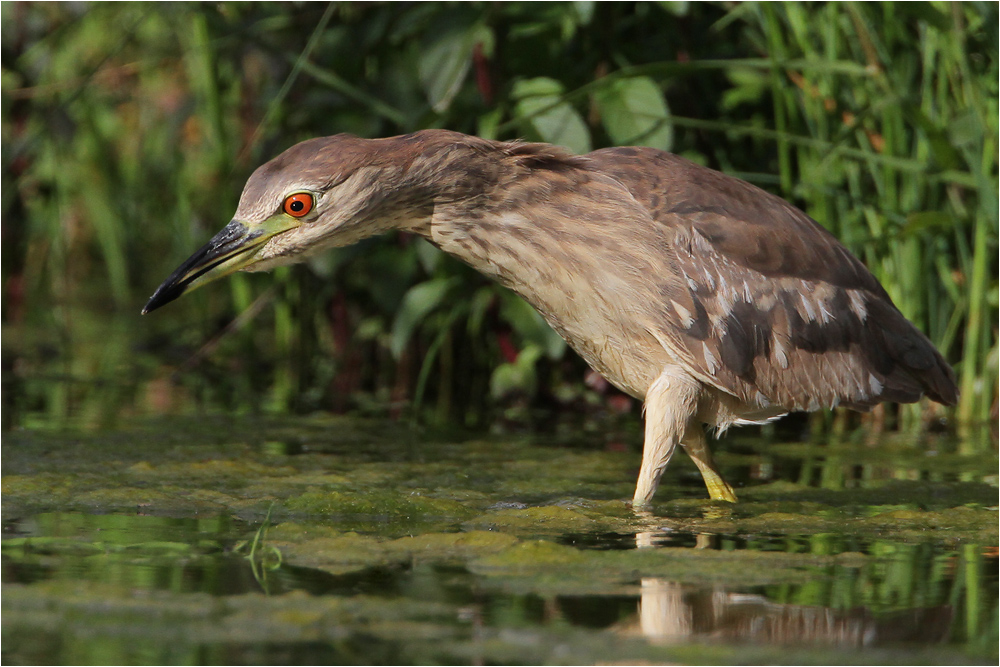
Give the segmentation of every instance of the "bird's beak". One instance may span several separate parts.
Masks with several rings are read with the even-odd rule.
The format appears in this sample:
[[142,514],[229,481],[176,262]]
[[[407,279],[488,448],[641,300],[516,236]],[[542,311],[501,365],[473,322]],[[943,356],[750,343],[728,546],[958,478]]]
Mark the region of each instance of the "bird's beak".
[[142,310],[144,315],[178,298],[185,293],[218,278],[228,275],[256,262],[259,249],[270,238],[299,224],[297,220],[280,214],[252,227],[243,222],[234,219],[208,242],[185,261],[159,286]]

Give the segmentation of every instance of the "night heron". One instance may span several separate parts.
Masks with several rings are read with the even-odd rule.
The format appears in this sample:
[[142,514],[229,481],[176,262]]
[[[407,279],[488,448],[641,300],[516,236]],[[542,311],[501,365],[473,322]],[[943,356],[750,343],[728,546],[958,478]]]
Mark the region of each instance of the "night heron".
[[871,272],[827,231],[787,202],[745,182],[652,148],[618,147],[578,156],[548,144],[491,141],[444,130],[430,130],[376,140],[340,135],[303,141],[257,169],[246,183],[234,220],[180,266],[155,292],[142,312],[154,310],[191,289],[238,270],[262,271],[393,229],[415,233],[519,294],[598,372],[626,393],[644,401],[645,427],[642,462],[633,503],[648,506],[677,444],[697,463],[712,499],[735,501],[735,494],[711,460],[703,424],[721,431],[732,425],[763,423],[790,412],[845,406],[864,411],[883,401],[915,402],[923,395],[949,406],[958,400],[953,371],[927,338],[905,319]]

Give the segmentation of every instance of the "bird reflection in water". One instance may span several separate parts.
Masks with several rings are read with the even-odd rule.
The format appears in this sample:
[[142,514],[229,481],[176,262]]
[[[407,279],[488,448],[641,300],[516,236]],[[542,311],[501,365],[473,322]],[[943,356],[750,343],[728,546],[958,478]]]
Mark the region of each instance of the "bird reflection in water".
[[655,577],[641,579],[641,597],[638,607],[638,628],[643,636],[657,642],[670,642],[695,638],[780,644],[825,644],[845,648],[867,647],[895,642],[938,643],[947,639],[953,613],[951,605],[907,610],[877,617],[865,608],[840,610],[827,607],[775,603],[761,595],[730,592],[720,588],[707,590]]
[[[622,629],[630,634],[638,630],[641,635],[655,642],[666,643],[695,639],[705,639],[788,645],[797,644],[825,644],[842,648],[856,648],[903,641],[925,644],[942,642],[947,638],[953,613],[950,604],[907,610],[877,617],[865,608],[841,609],[817,606],[776,603],[761,595],[729,591],[720,586],[708,588],[684,584],[661,577],[645,577],[640,580],[640,599],[638,603],[638,623]],[[636,532],[636,547],[642,549],[654,549],[670,537],[663,529]],[[713,549],[718,535],[704,533],[696,535],[695,549]],[[649,522],[656,520],[649,512],[639,512]]]

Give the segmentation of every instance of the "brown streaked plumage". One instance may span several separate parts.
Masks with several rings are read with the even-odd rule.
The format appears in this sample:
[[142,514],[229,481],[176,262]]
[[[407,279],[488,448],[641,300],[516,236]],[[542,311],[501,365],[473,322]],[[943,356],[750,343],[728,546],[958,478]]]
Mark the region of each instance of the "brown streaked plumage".
[[[872,274],[830,234],[790,204],[747,183],[651,148],[608,148],[579,157],[547,144],[490,141],[443,130],[424,131],[376,141],[341,135],[300,142],[257,170],[248,181],[233,221],[162,284],[143,311],[148,312],[202,284],[236,270],[264,270],[392,229],[413,231],[527,299],[591,366],[624,391],[645,401],[646,424],[643,460],[633,504],[648,505],[676,445],[683,445],[700,469],[713,499],[736,500],[712,462],[702,424],[723,429],[735,424],[764,422],[792,411],[847,406],[863,411],[883,401],[914,402],[924,395],[949,406],[958,400],[953,371],[924,335],[905,319]],[[288,195],[306,193],[315,204],[305,213],[282,209]]]

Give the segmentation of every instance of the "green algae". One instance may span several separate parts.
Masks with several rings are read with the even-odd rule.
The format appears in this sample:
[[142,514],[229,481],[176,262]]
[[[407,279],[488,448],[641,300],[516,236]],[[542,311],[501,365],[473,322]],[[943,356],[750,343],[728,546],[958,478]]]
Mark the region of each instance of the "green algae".
[[[149,636],[147,655],[167,656],[159,662],[200,662],[206,658],[161,653],[173,644],[200,651],[237,642],[349,647],[326,655],[326,662],[360,662],[367,644],[386,662],[614,662],[623,656],[652,662],[733,660],[775,655],[761,646],[748,653],[723,645],[710,660],[687,643],[662,648],[640,638],[636,601],[665,586],[694,597],[733,590],[735,610],[745,590],[761,597],[761,609],[856,608],[879,615],[936,605],[959,609],[951,631],[955,641],[980,641],[997,598],[986,545],[997,543],[995,487],[974,481],[867,479],[835,488],[778,481],[740,488],[738,505],[708,501],[689,462],[672,465],[652,512],[636,515],[628,505],[638,454],[552,447],[524,441],[418,441],[397,429],[341,419],[224,420],[212,418],[112,433],[17,433],[4,437],[3,513],[27,534],[3,541],[4,564],[32,576],[4,586],[4,646],[26,631],[37,637]],[[281,555],[262,579],[232,548],[252,538],[261,522],[269,524],[260,547]],[[617,619],[598,633],[571,624],[573,600],[595,600],[585,614]],[[723,466],[742,466],[771,454],[722,454]],[[964,472],[970,479],[989,479],[994,471]],[[943,663],[961,658],[952,650],[935,659]],[[821,661],[819,654],[803,652],[800,662]],[[105,622],[86,610],[109,608]],[[807,457],[822,456],[824,448],[808,445]],[[840,448],[861,456],[871,448]]]
[[467,561],[476,557],[497,552],[517,542],[517,538],[505,533],[485,531],[472,531],[459,533],[434,533],[400,538],[392,542],[390,548],[398,552],[406,554],[408,558],[416,560],[433,560],[437,562],[457,563]]
[[724,551],[677,548],[666,548],[613,551],[584,551],[543,541],[532,541],[517,544],[492,555],[475,560],[468,565],[471,570],[484,576],[512,581],[521,587],[528,586],[553,592],[580,591],[581,587],[590,592],[613,592],[642,578],[661,577],[676,583],[722,585],[761,585],[781,582],[798,583],[828,577],[827,568],[840,565],[857,566],[864,561],[864,556],[857,554],[829,556],[825,555],[759,551]]
[[482,555],[495,553],[517,542],[517,538],[507,534],[482,531],[454,533],[430,533],[393,539],[386,539],[350,532],[342,532],[326,526],[285,523],[270,530],[268,544],[280,550],[286,559],[296,564],[338,574],[389,565],[399,565],[419,560],[458,564]]
[[465,526],[514,531],[521,533],[542,534],[577,532],[591,532],[601,530],[608,530],[632,523],[631,518],[603,517],[594,512],[586,513],[580,510],[559,506],[537,506],[522,508],[503,508],[490,511],[466,522]]
[[479,531],[455,533],[427,533],[419,536],[388,539],[337,530],[327,525],[280,524],[271,530],[268,544],[280,550],[288,562],[338,574],[423,560],[463,564],[471,571],[506,586],[515,578],[520,589],[572,592],[619,591],[643,577],[668,577],[673,581],[693,583],[757,585],[781,582],[800,582],[828,577],[827,569],[834,566],[858,566],[866,561],[863,554],[786,553],[781,551],[719,551],[708,549],[665,548],[618,551],[584,550],[546,540],[520,539],[502,532]]
[[839,489],[818,488],[781,481],[745,489],[741,494],[743,498],[755,501],[760,500],[821,503],[835,507],[855,508],[906,503],[924,509],[938,509],[967,504],[976,504],[995,507],[997,503],[997,488],[981,482],[942,482],[895,480],[873,480],[862,487]]
[[137,592],[126,587],[86,582],[47,582],[29,586],[12,585],[5,587],[3,599],[4,616],[16,611],[17,619],[4,618],[4,627],[32,626],[69,632],[84,631],[192,643],[335,640],[342,637],[344,625],[356,625],[366,633],[389,638],[400,630],[399,623],[422,623],[430,636],[451,635],[452,631],[442,632],[442,621],[449,620],[451,609],[435,602],[392,601],[362,596],[347,598],[310,596],[300,591],[271,597],[259,594],[219,597],[196,593],[178,595],[167,591]]
[[509,572],[522,573],[526,571],[543,571],[555,566],[561,567],[587,565],[588,559],[584,553],[574,548],[545,541],[539,540],[519,543],[504,550],[500,553],[477,561],[474,567],[483,572]]
[[[393,428],[384,431],[358,420],[321,418],[270,422],[211,419],[175,423],[163,434],[147,425],[130,432],[68,436],[60,433],[28,432],[4,439],[3,509],[15,513],[50,509],[113,512],[139,509],[154,513],[226,513],[259,521],[273,504],[276,519],[311,517],[378,533],[408,533],[410,524],[426,523],[431,531],[495,529],[523,537],[576,533],[627,532],[642,528],[625,504],[634,458],[615,453],[540,447],[522,441],[499,444],[488,441],[416,443]],[[786,534],[828,532],[898,539],[938,538],[953,543],[996,539],[996,488],[983,483],[875,480],[856,488],[819,488],[781,481],[740,489],[741,502],[734,507],[697,498],[676,498],[656,505],[660,526],[689,532]],[[816,456],[826,450],[815,445],[776,446],[783,456],[795,452]],[[831,447],[858,455],[882,454],[870,447]],[[283,455],[275,442],[294,442],[299,455]],[[661,497],[670,493],[669,478]],[[902,451],[916,457],[913,446]]]
[[403,559],[384,548],[381,541],[377,538],[349,532],[345,533],[292,542],[280,540],[280,535],[271,535],[267,545],[279,550],[284,560],[297,566],[308,567],[336,574],[341,574],[392,564]]
[[787,482],[778,482],[744,490],[740,504],[725,508],[712,503],[690,500],[670,501],[658,510],[669,517],[661,523],[674,529],[695,532],[789,534],[831,533],[902,540],[934,539],[953,545],[961,543],[995,543],[997,539],[996,489],[983,483],[936,483],[901,481],[890,481],[862,489],[836,490],[808,487]]
[[443,517],[459,517],[470,513],[465,505],[450,500],[425,496],[415,492],[395,493],[389,490],[376,490],[365,493],[350,493],[334,491],[310,491],[287,499],[285,505],[290,511],[312,514],[341,516],[346,515],[357,515],[411,520],[426,517],[438,518]]

